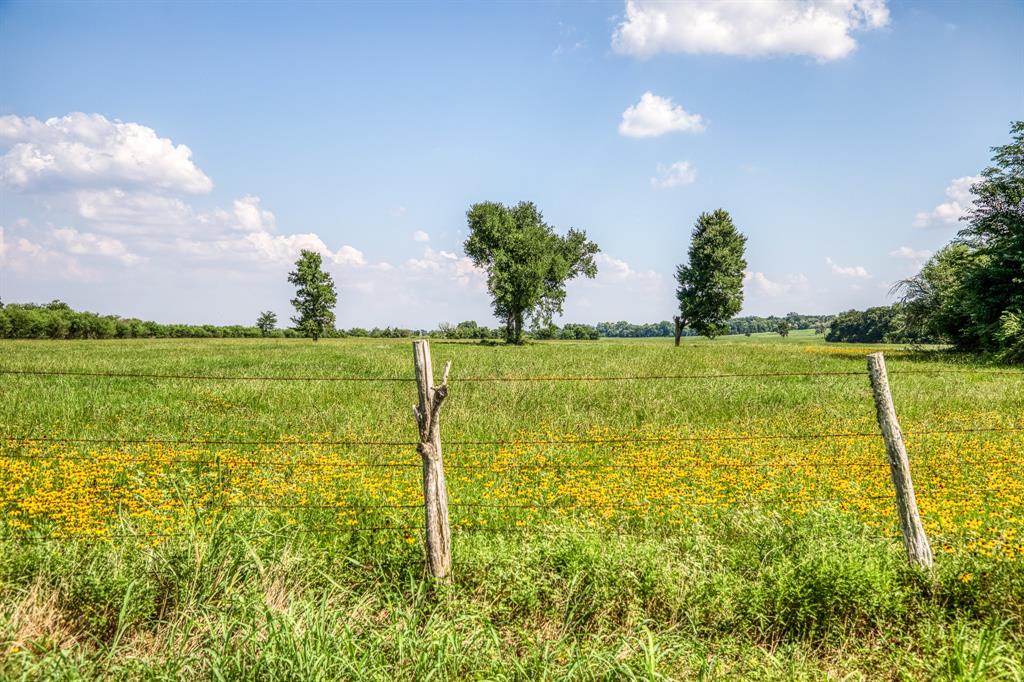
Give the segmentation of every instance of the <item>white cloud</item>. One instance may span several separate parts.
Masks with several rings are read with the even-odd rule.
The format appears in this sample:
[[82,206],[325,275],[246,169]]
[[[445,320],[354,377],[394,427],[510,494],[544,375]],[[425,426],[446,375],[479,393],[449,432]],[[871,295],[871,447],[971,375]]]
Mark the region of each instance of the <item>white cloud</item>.
[[809,284],[808,278],[804,274],[789,275],[782,281],[771,280],[761,271],[745,271],[743,281],[746,290],[753,295],[761,295],[773,298],[800,291],[807,291]]
[[416,230],[413,234],[413,240],[417,242],[426,242],[430,241],[430,237],[428,233],[422,230]]
[[566,44],[560,44],[552,51],[552,56],[557,58],[566,54],[570,54],[583,49],[586,47],[586,40],[580,40]]
[[688,162],[684,161],[679,161],[666,166],[660,163],[657,168],[658,176],[650,178],[651,186],[657,189],[665,189],[695,183],[697,173],[695,168]]
[[843,266],[836,264],[830,257],[826,257],[826,262],[830,267],[833,273],[844,277],[861,278],[870,278],[871,276],[864,267],[859,265],[853,266]]
[[612,40],[613,49],[618,53],[643,58],[663,53],[714,53],[755,57],[794,54],[811,56],[821,62],[844,58],[854,51],[858,45],[850,33],[882,28],[889,23],[889,13],[885,0],[688,0],[684,2],[659,2],[655,0],[626,0],[626,17],[615,30]]
[[152,190],[185,193],[206,193],[212,189],[212,182],[192,161],[189,147],[158,136],[153,129],[134,123],[111,121],[99,114],[73,113],[44,121],[12,115],[0,116],[0,143],[11,146],[0,159],[0,185],[19,191],[49,191],[75,187],[145,186]]
[[253,196],[247,196],[233,201],[233,211],[235,220],[238,227],[247,232],[273,232],[277,228],[274,213],[260,208],[260,198]]
[[683,132],[698,133],[703,131],[705,127],[702,117],[698,114],[689,114],[682,106],[674,104],[671,98],[661,97],[649,91],[643,94],[638,103],[629,107],[623,112],[618,131],[622,136],[639,138],[659,136],[671,132]]
[[907,246],[902,246],[888,253],[891,257],[917,261],[925,261],[933,255],[933,252],[929,250],[916,250]]
[[945,192],[950,201],[939,204],[931,212],[920,212],[916,214],[914,221],[914,227],[925,227],[935,224],[956,224],[974,205],[974,196],[970,187],[982,180],[981,176],[966,176],[952,180],[950,185],[946,187]]
[[626,282],[637,282],[644,281],[657,282],[662,279],[662,274],[652,270],[636,270],[625,261],[602,252],[595,255],[595,263],[598,268],[598,274],[594,281],[598,284],[618,284]]
[[127,266],[135,265],[146,260],[128,251],[127,247],[120,241],[97,234],[81,232],[72,228],[55,229],[51,227],[37,229],[30,224],[20,221],[16,225],[17,230],[29,236],[8,237],[8,232],[0,225],[0,262],[5,268],[24,276],[30,276],[88,281],[98,279],[99,270],[83,262],[82,257],[92,260],[94,266],[104,259],[117,261]]

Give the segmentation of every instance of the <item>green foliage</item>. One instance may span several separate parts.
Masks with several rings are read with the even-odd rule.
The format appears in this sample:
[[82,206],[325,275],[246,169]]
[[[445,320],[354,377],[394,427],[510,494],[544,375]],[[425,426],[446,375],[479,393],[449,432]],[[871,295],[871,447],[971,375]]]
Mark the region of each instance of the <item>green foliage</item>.
[[728,331],[726,322],[741,310],[743,298],[743,277],[747,264],[744,257],[746,237],[737,230],[728,212],[718,209],[711,213],[701,213],[692,234],[688,263],[678,266],[676,277],[678,283],[677,294],[684,323],[701,335],[712,338]]
[[464,244],[465,251],[477,267],[485,268],[488,273],[488,284],[495,316],[505,323],[505,337],[508,342],[518,344],[523,341],[525,317],[529,316],[537,328],[548,324],[554,314],[561,313],[566,293],[565,284],[579,275],[593,278],[597,271],[594,257],[599,250],[596,244],[587,240],[585,232],[571,228],[564,237],[555,233],[553,228],[544,222],[542,214],[532,202],[522,202],[510,208],[495,202],[483,202],[472,205],[466,214],[470,234]]
[[776,327],[776,331],[780,336],[784,338],[788,336],[790,332],[791,328],[790,323],[786,320],[781,320]]
[[[73,310],[63,302],[55,301],[48,304],[8,304],[0,308],[0,337],[14,339],[116,339],[143,338],[252,338],[262,336],[258,327],[236,325],[219,326],[213,325],[161,324],[156,322]],[[290,330],[276,330],[272,335],[285,336],[290,335]]]
[[271,311],[262,311],[258,318],[256,325],[264,337],[269,336],[271,332],[275,329],[277,321],[277,317],[275,313]]
[[1005,311],[1000,320],[1000,327],[996,334],[996,340],[1000,347],[999,355],[1002,360],[1013,363],[1024,364],[1024,314],[1012,311]]
[[599,340],[600,334],[596,327],[584,324],[565,324],[559,332],[557,338],[564,340]]
[[297,313],[292,319],[299,332],[316,340],[328,333],[333,332],[335,319],[334,308],[337,303],[337,296],[333,279],[322,268],[322,258],[320,254],[309,250],[302,250],[295,264],[296,269],[288,274],[288,281],[297,287],[296,295],[291,302]]
[[824,339],[829,342],[860,343],[908,343],[923,340],[906,334],[906,318],[903,306],[898,305],[873,307],[864,311],[852,310],[840,314],[833,319]]
[[964,350],[978,350],[978,338],[968,333],[973,324],[972,319],[973,296],[967,283],[973,269],[984,266],[983,258],[974,250],[962,243],[954,243],[945,247],[931,257],[918,274],[897,284],[893,290],[900,294],[906,318],[907,335],[913,338],[932,339],[952,343]]
[[[755,316],[734,317],[726,323],[728,334],[741,334],[749,336],[754,333],[774,332],[782,320],[789,324],[791,330],[822,329],[822,333],[834,316],[830,315],[804,315],[791,312],[783,318],[772,316],[765,317]],[[612,322],[601,322],[595,325],[601,336],[611,338],[639,338],[672,337],[674,333],[673,323],[667,320],[657,323],[635,324],[624,321]],[[682,329],[682,336],[694,336],[698,333],[689,327]]]
[[475,321],[470,320],[460,322],[456,325],[445,323],[440,324],[437,331],[431,335],[451,339],[480,339],[478,340],[500,338],[502,334],[501,329],[491,329],[485,326],[481,326]]

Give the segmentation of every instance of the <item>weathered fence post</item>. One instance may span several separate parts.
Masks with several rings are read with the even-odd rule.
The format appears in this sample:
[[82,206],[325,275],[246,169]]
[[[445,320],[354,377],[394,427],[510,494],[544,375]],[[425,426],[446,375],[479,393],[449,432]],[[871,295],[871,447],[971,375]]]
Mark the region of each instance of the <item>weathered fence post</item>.
[[413,408],[418,424],[420,436],[418,450],[422,457],[427,567],[432,577],[448,581],[451,569],[451,539],[448,514],[447,490],[442,457],[439,423],[440,408],[448,393],[447,379],[451,364],[450,360],[445,366],[441,385],[434,387],[430,349],[427,340],[413,341],[415,373],[418,386],[419,404]]
[[683,320],[681,316],[673,316],[674,326],[675,346],[679,347],[682,333],[683,325]]
[[891,395],[884,358],[881,352],[868,354],[868,367],[876,408],[877,418],[887,449],[892,480],[895,490],[897,510],[904,543],[910,564],[930,569],[933,564],[933,554],[920,517],[909,466],[908,456]]

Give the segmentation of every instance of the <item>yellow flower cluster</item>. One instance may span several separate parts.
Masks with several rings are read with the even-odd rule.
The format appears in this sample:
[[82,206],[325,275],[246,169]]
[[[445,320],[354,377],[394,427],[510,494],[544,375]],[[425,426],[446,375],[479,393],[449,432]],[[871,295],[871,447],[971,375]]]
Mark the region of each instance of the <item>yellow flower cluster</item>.
[[[565,526],[633,532],[669,530],[712,515],[748,508],[795,517],[823,507],[851,514],[881,533],[896,537],[898,529],[885,450],[880,437],[841,437],[818,439],[763,439],[754,434],[728,431],[615,433],[596,430],[577,436],[545,432],[521,434],[515,442],[497,446],[450,445],[444,448],[452,523],[458,529],[522,529]],[[292,445],[220,447],[153,444],[102,448],[8,442],[0,455],[0,502],[8,531],[39,536],[104,538],[127,532],[155,537],[242,519],[335,530],[421,525],[422,491],[418,456],[412,447],[343,447]],[[996,556],[1024,557],[1024,473],[1017,460],[1024,438],[1021,433],[911,434],[907,440],[918,503],[934,545],[944,551]]]

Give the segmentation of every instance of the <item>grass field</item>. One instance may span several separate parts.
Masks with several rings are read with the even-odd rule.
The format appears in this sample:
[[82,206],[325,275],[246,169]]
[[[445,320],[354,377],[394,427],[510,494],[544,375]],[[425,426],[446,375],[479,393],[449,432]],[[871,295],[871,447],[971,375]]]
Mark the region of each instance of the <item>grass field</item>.
[[[436,586],[423,578],[421,487],[416,441],[411,344],[406,340],[181,340],[0,342],[0,369],[174,375],[150,378],[0,374],[0,494],[5,517],[0,558],[0,675],[8,678],[439,679],[1024,679],[1024,473],[1018,460],[1024,437],[1024,374],[948,354],[884,347],[926,528],[937,554],[931,575],[908,569],[899,540],[886,460],[865,371],[865,355],[878,347],[826,345],[810,334],[693,340],[673,349],[671,339],[539,343],[520,348],[434,341],[435,368],[452,359],[451,393],[441,416],[453,527],[454,582]],[[363,377],[405,381],[229,380],[185,377]],[[605,381],[562,381],[557,377],[662,377]],[[811,375],[707,377],[803,372]]]

